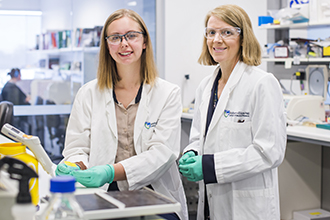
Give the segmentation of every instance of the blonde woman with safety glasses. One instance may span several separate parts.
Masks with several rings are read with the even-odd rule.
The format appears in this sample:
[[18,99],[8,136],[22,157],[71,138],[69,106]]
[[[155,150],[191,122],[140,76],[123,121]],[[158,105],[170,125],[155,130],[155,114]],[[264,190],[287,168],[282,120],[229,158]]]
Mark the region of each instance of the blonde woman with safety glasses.
[[199,63],[216,66],[214,73],[203,80],[196,91],[194,116],[190,136],[190,144],[184,149],[185,153],[179,161],[180,172],[191,181],[199,181],[199,188],[198,219],[227,220],[280,220],[277,167],[282,163],[285,154],[286,140],[286,116],[284,111],[283,98],[279,84],[273,74],[265,72],[257,67],[261,62],[261,52],[259,44],[253,32],[249,17],[243,9],[235,5],[223,5],[214,9],[207,14],[205,22],[205,37]]

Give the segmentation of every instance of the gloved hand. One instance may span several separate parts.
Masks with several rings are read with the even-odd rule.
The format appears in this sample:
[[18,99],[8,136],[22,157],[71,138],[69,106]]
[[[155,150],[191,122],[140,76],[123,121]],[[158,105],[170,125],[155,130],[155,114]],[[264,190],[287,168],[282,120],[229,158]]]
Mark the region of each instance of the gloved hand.
[[68,175],[72,175],[71,172],[75,170],[80,170],[80,167],[76,165],[77,166],[70,166],[64,163],[59,163],[61,164],[58,164],[56,169],[55,172],[57,176]]
[[202,160],[202,156],[194,156],[187,159],[186,159],[185,163],[181,164],[179,164],[179,169],[182,174],[186,177],[187,177],[188,181],[192,181],[194,182],[199,181],[203,179]]
[[180,164],[185,164],[187,159],[196,155],[195,154],[193,151],[189,151],[187,152],[180,158],[179,163]]
[[113,165],[110,165],[106,164],[108,165],[103,165],[95,166],[91,168],[84,170],[77,170],[72,172],[72,174],[76,179],[76,181],[87,187],[98,187],[102,186],[106,183],[112,183],[113,180],[115,175],[115,171]]

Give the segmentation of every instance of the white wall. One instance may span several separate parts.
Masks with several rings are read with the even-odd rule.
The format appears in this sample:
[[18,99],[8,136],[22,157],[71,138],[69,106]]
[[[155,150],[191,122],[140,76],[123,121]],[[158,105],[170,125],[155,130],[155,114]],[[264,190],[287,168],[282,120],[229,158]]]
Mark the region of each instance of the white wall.
[[[126,8],[131,9],[139,13],[146,7],[149,5],[148,2],[144,2],[141,0],[136,0],[138,3],[134,6],[130,6],[128,5],[130,1],[126,0],[125,1],[107,0],[92,0],[94,1],[86,0],[48,0],[46,1],[41,1],[41,9],[43,13],[43,18],[42,23],[43,31],[49,30],[84,28],[94,28],[94,26],[102,26],[110,14],[116,10],[122,8]],[[148,25],[148,18],[144,20]]]
[[50,30],[69,29],[73,28],[74,29],[78,27],[81,28],[92,28],[95,26],[102,26],[109,15],[113,12],[119,8],[122,3],[116,3],[116,1],[98,0],[91,1],[87,0],[57,0],[55,1],[41,1],[41,8],[43,12],[43,18],[42,22],[43,32]]
[[40,4],[41,0],[1,0],[0,2],[1,8],[0,6],[0,10],[28,10],[39,11],[40,9]]
[[73,0],[73,27],[88,28],[94,28],[94,26],[103,26],[104,23],[110,14],[114,11],[120,7],[120,6],[116,1],[99,0],[91,4],[91,1],[87,0]]
[[[164,57],[165,79],[178,85],[182,88],[183,96],[183,105],[186,106],[194,99],[195,91],[200,81],[207,75],[212,73],[215,67],[208,67],[199,65],[197,62],[201,51],[203,38],[204,20],[208,11],[222,4],[228,4],[228,1],[220,0],[206,0],[202,1],[198,0],[164,0],[165,25],[164,34],[165,32],[164,43]],[[266,36],[267,32],[264,30],[258,29],[258,16],[267,15],[267,1],[253,0],[248,1],[244,0],[232,0],[230,4],[236,4],[243,8],[249,15],[256,35],[262,46],[266,43]],[[187,82],[184,77],[185,74],[190,74],[190,78]]]
[[41,1],[41,9],[43,13],[42,16],[42,33],[46,33],[46,31],[51,30],[71,30],[71,26],[72,24],[70,10],[71,12],[71,1],[65,0],[50,1],[46,0],[48,1]]

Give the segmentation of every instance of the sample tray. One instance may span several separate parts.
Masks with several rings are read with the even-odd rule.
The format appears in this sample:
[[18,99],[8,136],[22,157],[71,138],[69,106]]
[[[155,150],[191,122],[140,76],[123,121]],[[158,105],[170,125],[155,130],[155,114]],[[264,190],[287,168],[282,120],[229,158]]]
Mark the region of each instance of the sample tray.
[[152,215],[168,213],[172,213],[181,210],[181,205],[177,202],[172,200],[166,197],[147,188],[144,188],[140,190],[130,191],[121,191],[99,192],[94,193],[84,194],[75,195],[76,199],[83,209],[85,217],[89,219],[103,219],[122,218],[131,217]]

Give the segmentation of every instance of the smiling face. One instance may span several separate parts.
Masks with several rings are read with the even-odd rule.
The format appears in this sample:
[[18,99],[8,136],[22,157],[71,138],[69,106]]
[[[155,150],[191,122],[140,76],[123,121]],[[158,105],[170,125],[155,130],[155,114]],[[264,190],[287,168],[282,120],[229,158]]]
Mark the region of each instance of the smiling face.
[[[116,61],[117,65],[136,65],[136,64],[140,65],[140,61],[142,52],[146,47],[144,42],[144,38],[142,34],[138,34],[136,39],[132,42],[127,40],[123,37],[121,43],[115,45],[108,43],[109,52],[112,58]],[[141,32],[140,25],[129,17],[123,17],[119,19],[112,22],[108,27],[107,32],[107,36],[118,34],[123,35],[129,32],[136,31]]]
[[[207,44],[209,52],[214,60],[220,64],[228,66],[235,66],[235,65],[239,59],[240,41],[240,36],[232,37],[222,38],[218,32],[213,39],[207,39]],[[214,16],[211,16],[208,21],[207,26],[207,28],[217,29],[228,28],[233,28],[233,27],[225,22]]]

